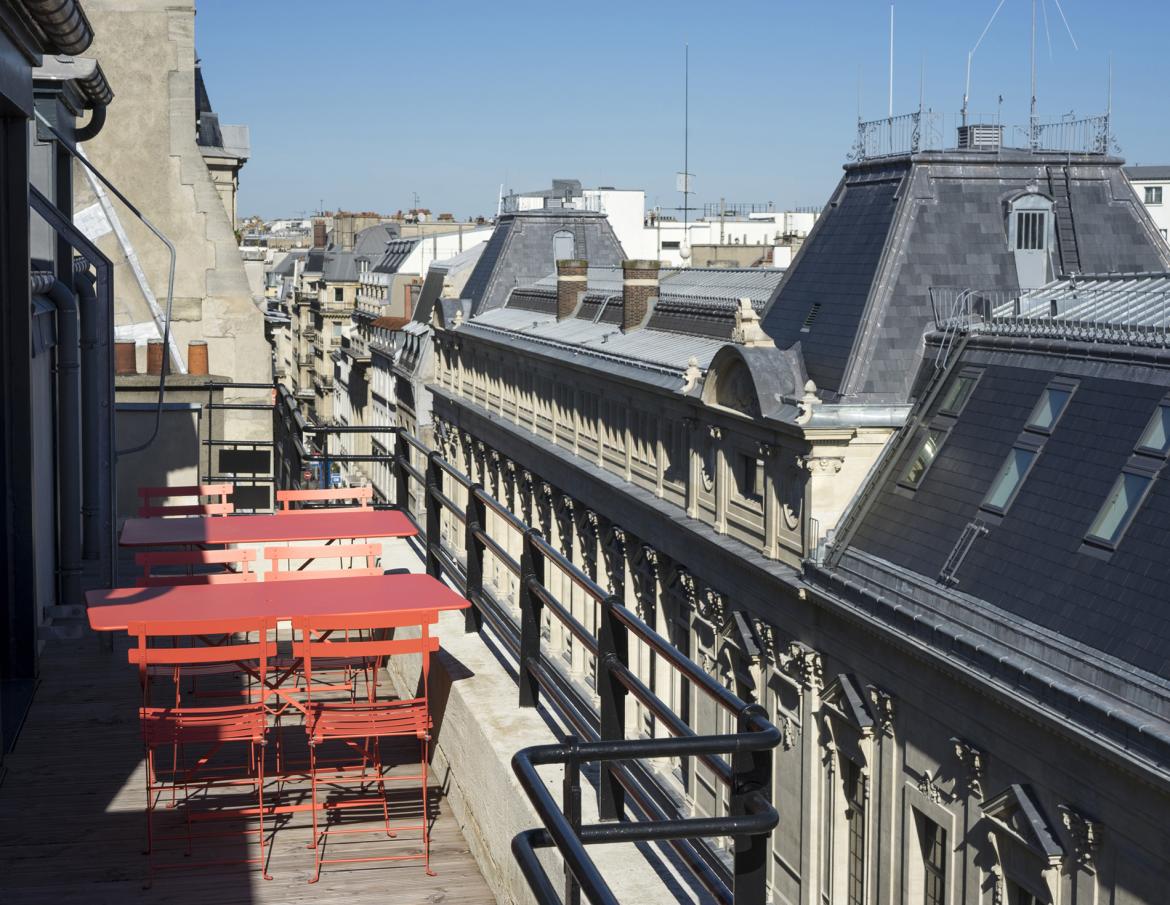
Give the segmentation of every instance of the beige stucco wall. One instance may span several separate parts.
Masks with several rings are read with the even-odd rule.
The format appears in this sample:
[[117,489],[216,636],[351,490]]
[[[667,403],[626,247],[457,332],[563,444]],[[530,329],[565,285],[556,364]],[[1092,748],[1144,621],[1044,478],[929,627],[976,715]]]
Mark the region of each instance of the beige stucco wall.
[[[207,340],[211,371],[239,382],[271,382],[270,353],[264,334],[263,313],[253,300],[227,211],[195,140],[194,62],[195,58],[195,4],[170,0],[88,0],[85,7],[97,37],[87,55],[97,57],[116,92],[103,132],[85,145],[90,159],[177,247],[172,329],[184,358],[189,339]],[[161,306],[165,305],[169,259],[166,249],[124,206],[110,199],[148,284]],[[146,299],[115,231],[102,236],[98,243],[114,262],[117,325],[152,321]],[[271,416],[236,412],[228,417],[233,438],[262,438],[271,434]],[[97,200],[79,167],[77,210],[89,208]],[[237,398],[270,395],[264,391],[239,392]]]

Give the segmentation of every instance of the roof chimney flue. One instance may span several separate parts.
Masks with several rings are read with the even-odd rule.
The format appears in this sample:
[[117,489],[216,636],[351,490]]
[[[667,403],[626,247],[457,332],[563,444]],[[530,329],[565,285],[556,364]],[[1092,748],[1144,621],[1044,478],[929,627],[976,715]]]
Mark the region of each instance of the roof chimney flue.
[[563,259],[556,261],[557,273],[557,320],[561,321],[575,315],[587,288],[587,278],[588,262],[582,259]]
[[652,314],[654,302],[659,297],[659,276],[660,262],[656,260],[625,260],[622,265],[623,271],[623,299],[622,332],[630,332],[643,328]]

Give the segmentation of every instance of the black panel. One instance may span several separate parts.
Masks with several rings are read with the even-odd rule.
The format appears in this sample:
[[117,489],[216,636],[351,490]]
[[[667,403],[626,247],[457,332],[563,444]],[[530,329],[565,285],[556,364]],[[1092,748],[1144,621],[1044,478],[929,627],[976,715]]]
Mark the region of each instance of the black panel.
[[272,508],[272,491],[270,486],[265,483],[260,485],[236,485],[233,491],[231,499],[236,510],[266,510]]
[[270,474],[272,470],[272,455],[270,450],[236,450],[222,449],[219,453],[219,474]]

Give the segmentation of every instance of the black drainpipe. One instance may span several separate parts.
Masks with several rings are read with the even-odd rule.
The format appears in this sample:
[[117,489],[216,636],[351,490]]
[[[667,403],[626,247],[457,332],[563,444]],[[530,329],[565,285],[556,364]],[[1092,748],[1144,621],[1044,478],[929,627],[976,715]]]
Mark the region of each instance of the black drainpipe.
[[96,560],[101,558],[101,489],[103,458],[99,430],[103,404],[110,405],[102,397],[105,384],[105,371],[99,333],[102,315],[94,286],[94,279],[88,268],[88,262],[77,259],[84,267],[74,269],[74,282],[80,298],[81,406],[82,522],[82,555],[87,560]]
[[31,275],[31,292],[49,299],[56,306],[57,338],[56,352],[58,488],[59,588],[58,605],[72,605],[81,604],[82,503],[81,494],[81,389],[79,309],[77,295],[51,272],[35,271]]

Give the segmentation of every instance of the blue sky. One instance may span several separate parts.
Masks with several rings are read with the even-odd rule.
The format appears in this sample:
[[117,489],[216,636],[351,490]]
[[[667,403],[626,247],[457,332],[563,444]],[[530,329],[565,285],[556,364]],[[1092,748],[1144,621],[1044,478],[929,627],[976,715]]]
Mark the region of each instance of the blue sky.
[[[275,216],[336,207],[391,212],[411,206],[415,192],[423,206],[459,215],[493,214],[500,184],[520,191],[543,187],[554,177],[580,178],[585,184],[645,188],[648,205],[678,206],[674,174],[683,168],[683,46],[690,44],[690,164],[697,201],[774,202],[781,207],[824,203],[853,140],[859,100],[865,119],[886,115],[889,3],[882,0],[741,0],[732,4],[597,0],[585,5],[521,0],[423,2],[402,0],[198,0],[197,43],[209,92],[222,121],[250,125],[253,155],[241,175],[239,213]],[[1061,0],[1079,50],[1072,47],[1054,0],[1046,0],[1051,53],[1041,13],[1038,19],[1038,95],[1041,115],[1100,113],[1105,108],[1108,58],[1112,52],[1114,132],[1130,163],[1170,163],[1170,122],[1165,87],[1170,81],[1170,4],[1164,0]],[[924,68],[926,106],[951,113],[961,106],[966,57],[999,0],[896,0],[894,112],[916,109]],[[994,112],[1001,94],[1005,121],[1027,122],[1031,0],[1007,0],[974,59],[971,110]]]

